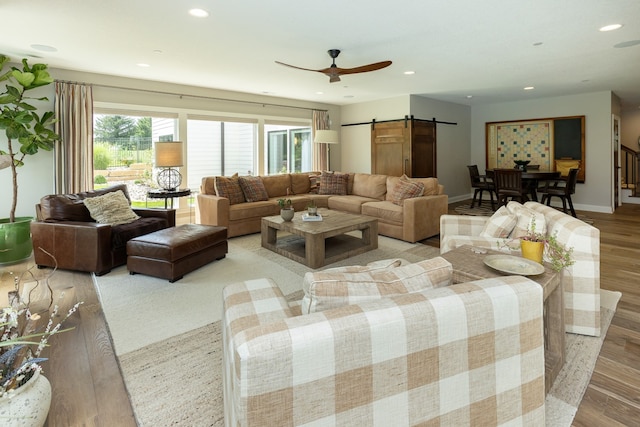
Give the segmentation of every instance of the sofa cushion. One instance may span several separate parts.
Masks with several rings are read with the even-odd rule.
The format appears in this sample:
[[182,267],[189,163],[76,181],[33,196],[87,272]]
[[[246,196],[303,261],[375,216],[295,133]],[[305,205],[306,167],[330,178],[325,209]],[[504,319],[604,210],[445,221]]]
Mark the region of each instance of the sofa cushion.
[[357,173],[353,176],[353,188],[351,194],[380,200],[384,200],[387,190],[386,185],[387,175],[381,175]]
[[132,222],[140,217],[130,208],[129,201],[121,190],[115,192],[111,192],[95,197],[91,197],[84,199],[84,203],[89,211],[92,218],[99,223],[114,225],[124,224]]
[[306,194],[310,192],[310,173],[290,173],[291,187],[291,194],[295,195],[296,194]]
[[218,176],[215,177],[215,183],[216,195],[220,197],[224,197],[229,199],[229,205],[237,204],[245,202],[245,198],[239,183],[239,180],[237,174],[230,177]]
[[140,218],[130,223],[112,226],[112,231],[111,235],[112,241],[112,248],[115,250],[125,247],[127,242],[133,238],[148,234],[168,227],[168,223],[165,218],[155,217],[140,217]]
[[247,202],[265,201],[269,199],[268,195],[263,183],[262,179],[258,176],[244,176],[238,178],[239,183],[242,191]]
[[322,269],[323,273],[348,273],[367,272],[379,270],[384,270],[397,267],[407,263],[404,259],[397,258],[393,259],[387,259],[375,261],[369,263],[365,265],[355,265],[336,267],[323,270]]
[[323,171],[321,176],[319,190],[318,194],[345,195],[347,194],[348,185],[348,181],[349,175],[336,172]]
[[509,211],[507,207],[502,206],[489,218],[479,235],[482,237],[507,238],[511,234],[517,223],[517,216]]
[[286,196],[290,193],[291,181],[290,174],[286,173],[287,174],[281,174],[261,176],[264,186],[268,194],[269,198],[280,197]]
[[348,195],[340,196],[335,195],[330,197],[328,201],[328,205],[329,209],[358,214],[361,214],[361,208],[362,204],[373,201],[377,201],[378,200],[366,197],[352,195]]
[[511,238],[519,238],[529,233],[531,230],[533,221],[535,224],[535,233],[546,234],[547,227],[545,218],[543,214],[532,210],[515,201],[510,201],[507,205],[507,209],[512,213],[516,215],[517,219],[516,225],[509,236]]
[[280,209],[277,203],[273,200],[266,201],[261,201],[250,203],[246,203],[229,206],[229,220],[234,221],[258,218],[275,215],[279,213]]
[[402,226],[404,221],[403,212],[403,207],[392,203],[391,201],[378,201],[374,202],[370,202],[364,203],[361,207],[361,214],[371,216],[378,218],[381,221],[390,224]]
[[392,191],[392,193],[390,196],[390,201],[395,204],[402,206],[405,199],[419,197],[424,193],[424,185],[420,182],[416,182],[405,180],[400,179]]
[[318,194],[321,176],[320,174],[310,174],[309,177],[310,185],[309,189],[309,193],[314,194]]
[[301,307],[302,313],[306,314],[352,304],[410,293],[437,287],[447,286],[451,283],[452,273],[452,265],[443,258],[438,257],[416,263],[388,269],[359,272],[309,272],[305,274],[303,285],[304,295]]

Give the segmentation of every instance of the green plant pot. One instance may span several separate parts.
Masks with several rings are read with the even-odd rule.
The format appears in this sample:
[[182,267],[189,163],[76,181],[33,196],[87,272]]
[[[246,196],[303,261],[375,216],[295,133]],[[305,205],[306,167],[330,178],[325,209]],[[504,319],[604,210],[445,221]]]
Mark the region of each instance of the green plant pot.
[[10,223],[7,217],[0,219],[0,264],[9,264],[18,262],[28,258],[32,252],[32,242],[30,232],[30,224],[34,218],[30,217],[16,217],[16,222]]

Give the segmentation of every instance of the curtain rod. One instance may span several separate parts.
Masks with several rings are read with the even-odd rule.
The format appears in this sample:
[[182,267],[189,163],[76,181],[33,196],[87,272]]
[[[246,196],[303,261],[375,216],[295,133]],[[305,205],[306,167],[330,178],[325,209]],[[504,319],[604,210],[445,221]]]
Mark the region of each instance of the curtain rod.
[[176,96],[181,98],[186,97],[211,100],[252,104],[256,105],[278,107],[314,111],[318,111],[327,112],[328,110],[314,108],[294,106],[274,103],[240,100],[233,99],[199,95],[184,94],[172,92],[154,90],[133,88],[101,84],[70,81],[55,79],[56,82],[72,84],[77,84],[100,87],[112,89],[127,90],[149,93]]
[[409,116],[405,114],[404,118],[400,119],[377,121],[373,119],[369,122],[352,123],[348,124],[342,124],[343,127],[350,126],[367,125],[371,124],[374,128],[376,123],[385,123],[390,122],[405,121],[405,127],[408,120],[414,121],[429,122],[437,123],[438,124],[457,125],[457,122],[453,122],[439,121],[434,117],[433,119],[415,119],[413,115]]

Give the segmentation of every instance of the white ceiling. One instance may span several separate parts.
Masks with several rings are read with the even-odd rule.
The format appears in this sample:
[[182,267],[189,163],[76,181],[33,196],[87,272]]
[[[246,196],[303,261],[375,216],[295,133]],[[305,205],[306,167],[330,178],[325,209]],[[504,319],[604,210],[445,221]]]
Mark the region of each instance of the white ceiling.
[[[625,109],[640,107],[640,0],[439,0],[406,0],[402,2],[362,0],[225,0],[4,0],[0,2],[0,51],[14,58],[36,57],[51,67],[92,72],[342,105],[411,94],[469,105],[610,90],[620,97]],[[332,64],[326,50],[333,48],[343,50],[336,62],[339,67],[349,68],[385,60],[394,61],[390,67],[375,72],[343,76],[341,82],[333,83],[322,73],[297,70],[275,64],[276,60],[306,68],[321,69]],[[187,13],[194,6],[209,11],[209,18],[197,19]],[[599,27],[615,23],[624,24],[620,30],[599,32]],[[34,49],[33,45],[54,46],[55,53]],[[524,86],[534,86],[535,90],[523,91]],[[615,48],[622,42],[633,46]],[[402,74],[410,69],[415,75]]]

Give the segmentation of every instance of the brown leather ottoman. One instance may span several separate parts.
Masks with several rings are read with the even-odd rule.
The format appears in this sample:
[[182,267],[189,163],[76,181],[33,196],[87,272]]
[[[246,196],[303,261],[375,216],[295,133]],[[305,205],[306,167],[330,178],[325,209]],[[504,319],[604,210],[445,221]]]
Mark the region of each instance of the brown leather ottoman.
[[181,279],[184,275],[213,261],[224,258],[228,252],[227,237],[227,228],[223,227],[194,224],[187,224],[161,230],[129,240],[127,244],[127,268],[131,274],[139,273],[167,279],[171,282]]

